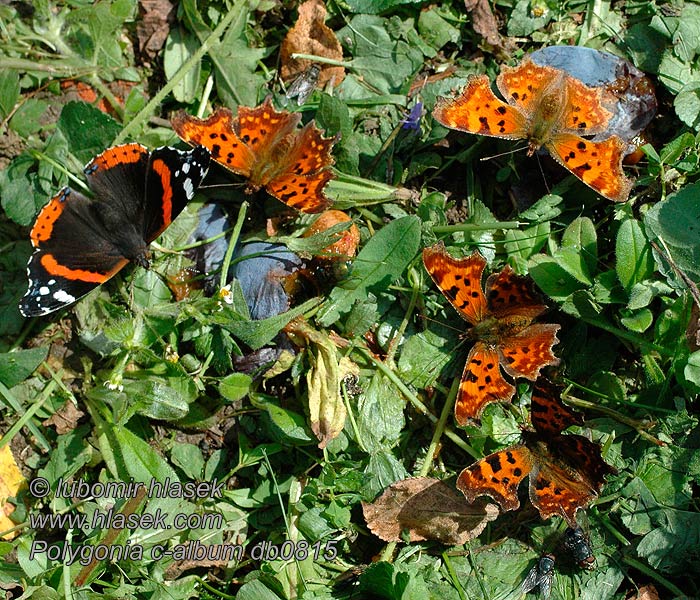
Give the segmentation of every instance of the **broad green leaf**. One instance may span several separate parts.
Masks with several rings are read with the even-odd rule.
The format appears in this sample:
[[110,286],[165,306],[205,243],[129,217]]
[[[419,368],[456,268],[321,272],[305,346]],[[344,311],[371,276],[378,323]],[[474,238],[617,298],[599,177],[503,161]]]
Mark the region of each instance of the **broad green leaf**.
[[308,428],[304,416],[288,409],[284,408],[273,402],[266,399],[263,395],[255,394],[251,394],[250,399],[252,404],[263,411],[265,415],[269,418],[269,426],[272,434],[276,440],[288,445],[306,445],[314,442],[314,438]]
[[201,451],[198,446],[188,443],[175,443],[171,452],[171,458],[173,463],[177,466],[181,468],[187,477],[194,480],[201,480],[204,469],[204,459]]
[[434,384],[444,367],[452,359],[453,342],[447,342],[428,331],[409,337],[402,348],[398,364],[398,370],[404,383],[420,388],[425,388]]
[[626,315],[621,318],[621,322],[626,328],[639,333],[646,331],[651,325],[653,323],[654,315],[650,309],[644,308]]
[[22,137],[26,138],[40,130],[42,126],[41,120],[49,105],[44,101],[31,98],[20,105],[10,120],[9,127]]
[[681,89],[674,101],[674,107],[680,120],[690,127],[696,130],[700,128],[700,81],[695,81],[689,83]]
[[172,421],[180,419],[187,415],[189,407],[186,397],[178,390],[161,381],[153,379],[146,380],[129,380],[124,382],[124,391],[128,396],[130,404],[134,406],[137,412],[151,418],[166,421]]
[[404,424],[404,411],[405,400],[392,383],[377,370],[359,399],[356,418],[359,438],[359,442],[370,452],[393,446],[397,442]]
[[688,357],[686,367],[685,365],[683,373],[686,379],[694,384],[700,389],[700,350],[693,353]]
[[528,266],[528,272],[539,288],[547,295],[555,300],[561,301],[565,299],[574,292],[585,286],[563,268],[557,259],[542,254],[538,254],[531,257]]
[[[662,248],[666,248],[677,267],[684,271],[693,281],[700,281],[700,183],[693,183],[688,185],[664,201],[656,203],[644,216],[644,224],[647,236],[651,239],[660,239]],[[662,259],[659,268],[671,271]]]
[[[197,50],[200,44],[194,36],[186,32],[181,28],[175,28],[170,31],[163,54],[163,66],[167,80],[171,79],[183,65]],[[178,102],[190,103],[194,100],[199,84],[201,69],[201,65],[198,61],[195,67],[189,70],[173,89],[173,95]]]
[[322,325],[327,326],[336,321],[340,315],[349,312],[355,302],[365,300],[369,294],[378,289],[383,289],[394,281],[399,278],[410,262],[417,255],[420,245],[420,234],[421,228],[419,219],[414,216],[408,216],[391,222],[376,233],[359,253],[353,264],[351,275],[332,291],[326,305],[320,310],[317,319]]
[[628,293],[634,285],[650,277],[654,270],[654,262],[647,239],[639,222],[633,219],[628,219],[622,223],[618,232],[616,242],[616,269],[619,280]]
[[32,374],[41,363],[46,359],[48,352],[48,347],[42,347],[38,348],[24,349],[0,354],[0,382],[9,388],[11,388],[23,381]]
[[418,31],[421,35],[434,49],[439,50],[449,42],[455,43],[459,41],[460,37],[460,31],[443,18],[439,13],[437,9],[433,8],[427,10],[421,11],[418,21]]
[[249,392],[252,381],[251,377],[244,373],[231,373],[219,382],[218,389],[220,394],[229,402],[235,402],[245,397]]
[[212,322],[220,325],[232,333],[231,334],[254,350],[266,345],[271,342],[287,323],[308,311],[318,304],[318,299],[311,299],[306,302],[283,313],[261,320],[252,320],[244,319],[239,315],[224,306],[221,311],[210,316]]
[[17,71],[12,69],[0,69],[0,119],[5,119],[13,110],[19,98],[20,92],[19,75]]
[[86,163],[111,145],[113,139],[122,129],[121,125],[109,116],[90,104],[83,102],[68,102],[63,108],[56,127],[61,131],[68,142],[70,151],[82,162]]
[[578,217],[567,227],[562,237],[561,247],[567,247],[572,248],[581,254],[581,258],[587,267],[587,272],[589,275],[597,272],[597,261],[598,257],[597,246],[597,236],[594,224],[588,217]]
[[388,11],[393,8],[403,5],[408,5],[412,4],[417,5],[423,3],[423,0],[346,0],[345,4],[352,13],[379,14]]

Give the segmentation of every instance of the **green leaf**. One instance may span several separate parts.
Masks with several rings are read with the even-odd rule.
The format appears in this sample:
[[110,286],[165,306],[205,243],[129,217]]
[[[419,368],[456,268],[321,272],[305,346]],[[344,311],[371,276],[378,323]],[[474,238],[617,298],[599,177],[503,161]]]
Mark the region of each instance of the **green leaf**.
[[557,259],[542,254],[538,254],[531,257],[528,263],[528,272],[537,285],[543,292],[554,300],[563,301],[574,292],[583,288],[584,285],[565,270]]
[[0,69],[0,119],[4,119],[11,113],[19,99],[20,91],[19,75],[17,71],[13,69]]
[[358,432],[361,444],[371,452],[393,446],[397,441],[404,425],[404,410],[405,402],[392,383],[377,370],[372,377],[366,390],[362,393],[357,406],[358,413],[356,417]]
[[424,0],[346,0],[345,4],[351,13],[379,14],[388,11],[393,8],[404,5],[417,5],[422,4]]
[[[200,45],[196,37],[186,32],[181,28],[175,28],[170,31],[163,54],[163,65],[166,78],[171,79],[183,65],[196,52]],[[199,84],[201,69],[201,65],[199,62],[183,76],[173,90],[173,95],[178,102],[191,103],[195,98]]]
[[695,281],[700,281],[700,183],[694,183],[688,185],[664,201],[656,203],[644,216],[644,224],[647,234],[650,239],[658,238],[663,241],[662,247],[667,248],[677,267],[684,271]]
[[693,81],[684,86],[680,91],[674,100],[674,107],[680,120],[690,127],[696,130],[700,128],[700,81]]
[[633,331],[641,333],[647,330],[653,322],[654,318],[652,311],[646,308],[643,308],[639,310],[622,317],[621,322],[624,326]]
[[687,381],[691,382],[700,389],[700,350],[694,352],[688,357],[686,367],[685,365],[683,373]]
[[249,393],[252,380],[250,376],[244,373],[232,373],[220,381],[218,387],[219,392],[228,402],[235,402],[242,399]]
[[654,263],[649,244],[639,222],[633,219],[628,219],[622,223],[617,235],[616,244],[616,271],[619,279],[625,289],[629,293],[634,285],[650,277],[654,270]]
[[149,380],[129,380],[124,382],[124,391],[127,395],[131,404],[136,408],[138,412],[150,418],[167,421],[172,421],[180,419],[186,416],[189,410],[189,405],[186,399],[180,391],[158,380],[153,379]]
[[66,103],[57,122],[57,128],[61,131],[68,142],[70,150],[79,160],[86,163],[111,145],[112,141],[121,130],[122,126],[113,119],[95,107],[84,102],[73,102]]
[[452,344],[430,332],[426,331],[410,337],[405,343],[402,348],[398,364],[398,369],[403,382],[418,388],[425,388],[434,384],[444,367],[451,359]]
[[22,137],[26,138],[40,130],[42,126],[42,118],[48,107],[48,103],[42,100],[30,99],[21,104],[10,120],[9,127]]
[[171,454],[172,462],[183,470],[183,471],[190,479],[201,480],[204,469],[204,459],[201,451],[198,446],[188,443],[176,443],[173,447]]
[[271,342],[287,323],[315,307],[318,303],[318,299],[311,299],[306,302],[283,313],[261,320],[246,320],[225,305],[221,311],[211,315],[211,321],[220,325],[229,331],[237,338],[254,350],[266,345]]
[[0,382],[9,388],[11,388],[23,381],[33,373],[46,358],[48,353],[48,347],[42,347],[40,348],[25,349],[0,354]]
[[581,254],[581,258],[587,268],[586,270],[588,274],[596,273],[597,269],[598,252],[597,249],[597,236],[594,224],[588,217],[578,217],[567,227],[562,237],[562,247],[568,247],[572,248]]
[[[236,2],[231,10],[239,12],[220,41],[209,50],[209,56],[214,64],[214,71],[217,91],[220,99],[225,106],[234,109],[240,104],[254,107],[258,102],[258,91],[264,87],[265,78],[258,70],[258,64],[266,55],[265,49],[251,48],[246,35],[246,23],[252,9],[247,2]],[[183,0],[181,6],[190,29],[195,32],[201,45],[211,36],[212,31],[206,24],[197,10],[196,0]]]
[[[393,40],[386,28],[387,20],[371,15],[363,14],[354,16],[349,25],[340,30],[337,35],[346,44],[353,56],[352,63],[354,71],[362,74],[362,80],[367,83],[360,88],[364,89],[367,84],[384,93],[392,93],[399,92],[405,84],[407,80],[423,66],[423,53],[403,40]],[[356,77],[352,74],[346,78],[343,87],[347,89],[349,79]]]
[[266,400],[266,397],[260,394],[250,394],[251,403],[257,408],[261,409],[268,418],[271,432],[275,440],[290,445],[305,445],[314,443],[315,439],[309,430],[304,416],[288,409],[284,408],[273,402]]
[[455,43],[459,41],[460,37],[460,31],[439,15],[438,9],[432,8],[432,9],[421,11],[418,21],[418,31],[425,40],[435,49],[439,50],[448,43]]
[[410,262],[416,255],[420,246],[421,223],[416,216],[407,216],[391,222],[376,233],[368,242],[355,259],[350,276],[332,291],[326,305],[319,312],[317,318],[320,324],[327,326],[333,323],[342,315],[350,311],[354,303],[366,299],[368,295],[376,290],[384,289],[394,281],[399,278]]

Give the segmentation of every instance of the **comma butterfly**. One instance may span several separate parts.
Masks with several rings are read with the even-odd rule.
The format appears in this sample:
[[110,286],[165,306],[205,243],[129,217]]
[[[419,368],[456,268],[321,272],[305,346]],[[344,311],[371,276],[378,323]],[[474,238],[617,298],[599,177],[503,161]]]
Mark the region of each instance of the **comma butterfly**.
[[487,261],[477,251],[467,258],[455,259],[445,252],[444,246],[442,242],[423,250],[423,261],[426,269],[437,286],[461,316],[473,326],[467,334],[476,341],[468,356],[455,404],[455,418],[458,424],[465,425],[470,418],[477,418],[489,402],[510,401],[516,388],[502,376],[500,365],[508,375],[514,378],[520,376],[535,380],[543,366],[559,364],[551,350],[558,341],[556,334],[560,327],[558,324],[537,324],[532,321],[547,308],[534,291],[530,279],[516,275],[508,265],[501,272],[490,275],[486,282],[485,293],[482,289],[482,275]]
[[439,98],[433,113],[435,119],[447,127],[471,133],[508,139],[524,139],[528,141],[528,157],[543,145],[557,161],[582,181],[606,198],[617,201],[626,201],[634,183],[623,175],[622,164],[626,144],[615,135],[601,141],[593,141],[580,137],[601,133],[607,129],[613,113],[603,106],[603,88],[589,87],[561,70],[537,64],[526,58],[517,68],[504,67],[495,83],[507,102],[498,99],[491,89],[489,78],[484,75],[472,77],[459,97],[452,99]]
[[337,138],[325,138],[312,121],[300,130],[295,129],[301,118],[300,113],[279,112],[273,109],[269,96],[262,105],[252,108],[240,106],[235,118],[229,109],[219,108],[209,118],[202,120],[182,112],[175,115],[171,122],[177,135],[190,145],[203,145],[210,150],[212,158],[229,170],[248,179],[247,193],[251,193],[265,186],[266,191],[287,205],[306,213],[318,213],[327,208],[331,202],[323,193],[323,188],[333,175],[328,167],[333,164],[331,150]]
[[522,431],[522,443],[507,448],[483,458],[461,472],[457,481],[457,485],[469,502],[482,495],[488,495],[499,504],[504,511],[517,509],[520,505],[517,490],[522,480],[529,475],[529,497],[543,519],[555,515],[561,515],[572,528],[578,527],[574,516],[578,508],[586,506],[598,494],[604,483],[604,476],[618,472],[603,460],[599,445],[580,435],[562,435],[562,431],[569,426],[583,423],[582,416],[562,403],[559,389],[548,381],[541,379],[535,384],[532,396],[531,415],[534,431]]

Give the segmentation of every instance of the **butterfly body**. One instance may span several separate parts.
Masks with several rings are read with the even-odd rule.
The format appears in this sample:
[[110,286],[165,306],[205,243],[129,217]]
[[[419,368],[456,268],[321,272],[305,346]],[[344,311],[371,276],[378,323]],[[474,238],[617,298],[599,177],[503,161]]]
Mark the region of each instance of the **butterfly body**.
[[496,82],[505,102],[497,97],[492,90],[487,76],[472,77],[459,97],[452,99],[439,98],[432,115],[438,122],[450,128],[477,134],[514,140],[523,139],[528,143],[528,155],[532,155],[541,147],[545,147],[554,159],[586,184],[607,198],[618,201],[626,201],[633,183],[625,177],[622,170],[622,161],[626,144],[616,136],[595,142],[583,137],[605,132],[613,113],[605,106],[611,101],[601,88],[589,87],[558,69],[539,65],[526,58],[520,66],[512,68],[504,67]]
[[334,175],[328,168],[334,162],[330,152],[337,138],[325,138],[312,122],[297,130],[301,117],[299,113],[279,112],[274,109],[269,98],[262,104],[254,108],[240,106],[235,117],[229,109],[219,108],[208,119],[199,119],[183,113],[176,114],[172,121],[173,128],[184,141],[192,145],[200,144],[211,150],[212,158],[230,171],[248,179],[246,193],[252,193],[263,188],[270,194],[286,204],[303,212],[315,213],[324,211],[331,203],[323,193],[323,188]]
[[532,396],[532,413],[533,431],[525,430],[520,443],[489,455],[463,470],[458,477],[457,485],[469,502],[482,495],[489,496],[499,503],[503,510],[514,510],[520,506],[517,491],[525,477],[529,477],[529,498],[544,519],[556,515],[563,517],[572,528],[576,526],[575,514],[578,509],[589,504],[598,494],[607,475],[617,471],[602,459],[600,446],[579,435],[562,434],[563,428],[583,422],[581,416],[560,402],[558,388],[540,377],[535,385]]
[[525,377],[534,381],[543,366],[559,363],[551,349],[558,341],[556,334],[560,325],[533,323],[534,319],[547,309],[534,291],[530,279],[516,275],[509,266],[489,276],[483,290],[481,282],[486,261],[477,251],[467,258],[455,259],[445,252],[442,243],[423,250],[423,259],[426,269],[437,286],[458,312],[471,326],[466,335],[475,342],[468,355],[455,405],[455,419],[462,425],[479,416],[484,407],[490,402],[509,401],[512,397],[516,388],[501,374],[501,369],[511,377]]

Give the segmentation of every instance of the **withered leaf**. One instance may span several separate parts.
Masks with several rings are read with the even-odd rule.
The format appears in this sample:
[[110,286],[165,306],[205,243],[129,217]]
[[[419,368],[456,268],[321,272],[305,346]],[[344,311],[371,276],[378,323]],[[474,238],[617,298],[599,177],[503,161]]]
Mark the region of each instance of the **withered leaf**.
[[401,531],[407,531],[411,542],[427,540],[436,540],[448,545],[461,545],[480,534],[488,522],[495,520],[499,512],[496,505],[482,498],[471,504],[467,502],[462,494],[453,487],[436,478],[420,477],[406,479],[395,483],[388,487],[380,497],[372,503],[363,503],[363,512],[369,529],[378,537],[386,542],[401,541]]
[[[9,444],[3,447],[0,451],[0,531],[2,531],[13,528],[16,524],[8,516],[15,510],[15,506],[11,503],[7,501],[8,498],[16,496],[20,489],[26,485],[26,481],[18,467],[10,448]],[[16,531],[4,536],[3,539],[10,540],[17,536],[20,532]]]
[[60,435],[65,434],[75,429],[81,417],[83,417],[85,413],[76,408],[70,400],[64,403],[62,407],[49,418],[45,420],[42,424],[47,427],[52,425],[56,427],[56,432]]
[[[339,61],[343,59],[342,47],[333,31],[325,25],[327,10],[322,0],[307,0],[298,7],[298,18],[295,24],[288,32],[282,43],[280,51],[280,76],[284,82],[288,82],[303,74],[314,64],[310,59],[292,59],[291,55],[295,53],[311,54]],[[318,75],[318,85],[322,87],[332,80],[334,86],[339,85],[346,75],[343,67],[320,64],[320,71]]]
[[140,17],[136,25],[136,30],[140,51],[150,58],[154,58],[163,46],[170,30],[170,22],[174,21],[175,15],[175,5],[169,0],[142,0],[139,4]]
[[486,43],[505,55],[507,55],[512,47],[512,43],[509,39],[504,39],[498,31],[498,23],[492,11],[488,0],[465,0],[464,4],[467,11],[471,13],[473,30],[480,35]]

